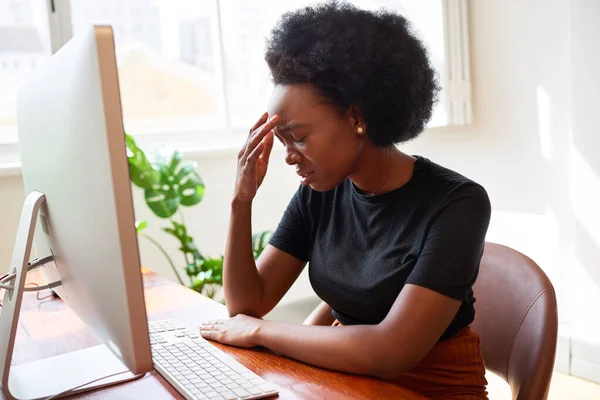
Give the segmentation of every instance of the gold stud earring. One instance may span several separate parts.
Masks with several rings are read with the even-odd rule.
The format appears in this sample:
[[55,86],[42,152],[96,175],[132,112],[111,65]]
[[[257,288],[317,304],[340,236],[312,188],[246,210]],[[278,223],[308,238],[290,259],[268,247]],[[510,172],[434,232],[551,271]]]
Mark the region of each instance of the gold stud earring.
[[364,133],[364,129],[362,127],[358,127],[357,130],[358,134],[361,135]]

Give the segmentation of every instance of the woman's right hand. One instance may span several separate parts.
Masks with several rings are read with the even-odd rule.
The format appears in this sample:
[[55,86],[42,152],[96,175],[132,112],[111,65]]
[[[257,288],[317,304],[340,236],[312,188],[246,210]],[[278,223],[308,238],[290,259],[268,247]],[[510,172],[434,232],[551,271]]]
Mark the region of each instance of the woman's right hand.
[[268,120],[268,113],[265,113],[250,130],[247,141],[238,154],[238,161],[236,182],[234,195],[234,199],[241,202],[250,203],[254,198],[265,177],[267,170],[269,158],[274,142],[274,134],[273,129],[277,124],[279,118],[276,114]]

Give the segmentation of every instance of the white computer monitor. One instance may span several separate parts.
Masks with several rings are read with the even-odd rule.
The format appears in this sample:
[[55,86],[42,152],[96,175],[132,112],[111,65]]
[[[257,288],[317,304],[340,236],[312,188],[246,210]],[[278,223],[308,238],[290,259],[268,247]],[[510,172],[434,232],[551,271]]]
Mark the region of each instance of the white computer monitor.
[[[0,316],[0,352],[4,353],[4,340],[10,350],[0,366],[3,375],[11,375],[9,380],[3,379],[3,391],[17,398],[34,398],[55,394],[93,376],[105,376],[119,368],[138,374],[153,370],[144,297],[121,107],[113,34],[110,26],[91,26],[87,32],[73,39],[57,52],[42,69],[21,88],[17,104],[19,140],[24,188],[40,204],[33,244],[38,257],[54,256],[54,262],[42,267],[47,281],[61,281],[61,285],[54,289],[65,303],[88,325],[102,342],[102,346],[49,359],[44,364],[10,367],[12,348],[9,328],[10,300]],[[22,228],[17,239],[13,264],[20,264],[18,253],[26,252],[27,242],[32,236]],[[43,383],[36,383],[35,368],[43,368]],[[20,266],[12,265],[13,272]]]

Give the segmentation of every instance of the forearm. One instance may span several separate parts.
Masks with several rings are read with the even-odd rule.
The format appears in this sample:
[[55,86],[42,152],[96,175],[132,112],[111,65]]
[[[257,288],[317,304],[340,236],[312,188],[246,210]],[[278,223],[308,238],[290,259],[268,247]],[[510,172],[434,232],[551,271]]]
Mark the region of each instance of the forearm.
[[390,355],[381,337],[380,330],[377,325],[363,325],[334,327],[328,326],[311,326],[271,321],[264,321],[256,331],[254,341],[256,345],[263,346],[281,354],[306,363],[333,370],[377,377],[382,377],[386,375],[382,370],[381,366],[389,363],[387,359]]
[[241,313],[258,317],[262,317],[259,313],[260,303],[262,295],[262,283],[256,267],[252,250],[251,203],[241,203],[234,201],[231,208],[231,214],[223,268],[223,283],[224,295],[230,317]]

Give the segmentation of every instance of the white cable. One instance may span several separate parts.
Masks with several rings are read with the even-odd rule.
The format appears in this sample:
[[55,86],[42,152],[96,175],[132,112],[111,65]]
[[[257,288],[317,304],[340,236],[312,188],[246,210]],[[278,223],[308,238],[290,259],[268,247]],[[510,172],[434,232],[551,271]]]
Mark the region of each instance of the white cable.
[[[37,259],[37,258],[33,260],[28,263],[27,272],[28,272],[36,268],[44,265],[54,260],[54,256],[48,256],[41,259]],[[13,272],[15,273],[7,274],[1,281],[0,279],[0,283],[4,283],[15,278],[16,276],[16,272]]]
[[[48,256],[41,259],[34,259],[28,263],[27,272],[40,266],[42,266],[54,260],[54,256]],[[15,286],[8,285],[5,283],[15,279],[17,275],[15,271],[14,273],[8,274],[0,280],[0,289],[3,289],[13,291]],[[59,281],[43,286],[39,286],[35,288],[25,288],[24,291],[37,291],[46,289],[50,289],[60,285],[60,281]]]
[[[55,282],[41,286],[29,287],[25,287],[24,286],[23,291],[28,292],[34,292],[48,289],[52,289],[63,284],[60,280]],[[3,289],[11,291],[15,290],[14,286],[1,283],[0,284],[0,289]],[[0,281],[0,282],[4,282],[4,280]]]
[[[115,376],[131,372],[128,370],[116,373],[93,380],[70,389],[68,389],[64,391],[46,398],[44,399],[47,400],[51,400],[67,394],[81,388],[99,381]],[[132,380],[143,377],[147,373],[143,373],[134,376],[129,380]]]

